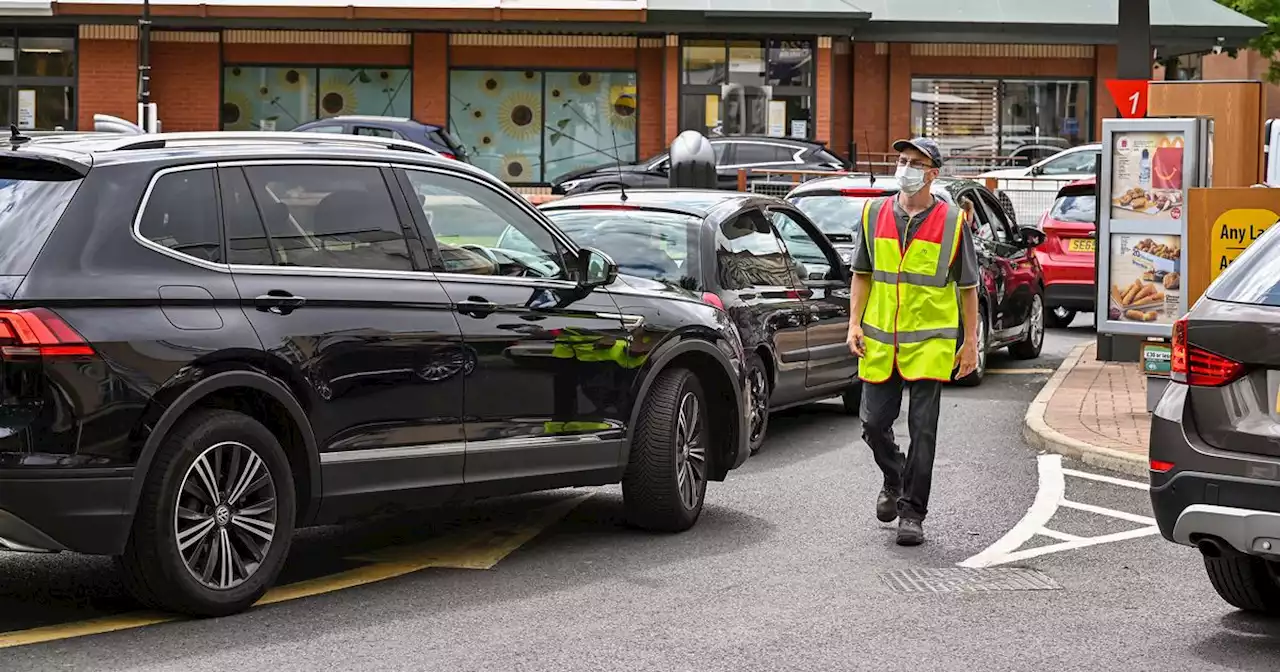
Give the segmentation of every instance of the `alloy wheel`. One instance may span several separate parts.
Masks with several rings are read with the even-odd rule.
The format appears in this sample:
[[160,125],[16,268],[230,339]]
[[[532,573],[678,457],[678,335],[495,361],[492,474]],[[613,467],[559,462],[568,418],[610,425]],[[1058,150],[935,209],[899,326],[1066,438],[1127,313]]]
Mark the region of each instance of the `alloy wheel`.
[[749,382],[751,398],[750,440],[753,444],[761,438],[767,413],[767,385],[764,373],[761,369],[756,368],[751,371]]
[[1033,296],[1029,328],[1031,331],[1031,341],[1035,349],[1039,350],[1042,346],[1045,333],[1045,325],[1043,301],[1039,294]]
[[978,322],[977,337],[977,342],[978,352],[976,373],[985,373],[985,368],[987,360],[988,341],[987,336],[987,325],[986,320],[980,318]]
[[677,457],[676,464],[678,489],[681,501],[685,508],[691,510],[697,507],[699,493],[707,474],[706,448],[703,442],[700,405],[698,398],[693,392],[686,392],[680,400],[676,431],[676,445]]
[[205,587],[216,590],[229,590],[242,584],[254,574],[266,558],[274,539],[278,507],[274,480],[266,464],[254,450],[239,442],[225,441],[208,448],[198,456],[184,476],[175,507],[174,521],[177,550],[192,577]]

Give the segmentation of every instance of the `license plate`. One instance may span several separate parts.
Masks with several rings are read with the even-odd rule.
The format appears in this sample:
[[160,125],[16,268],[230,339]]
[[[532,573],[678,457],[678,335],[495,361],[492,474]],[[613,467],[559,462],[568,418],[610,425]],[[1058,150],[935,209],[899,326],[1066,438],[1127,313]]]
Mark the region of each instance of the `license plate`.
[[1068,251],[1073,252],[1086,252],[1091,253],[1095,251],[1096,241],[1090,238],[1086,238],[1082,239],[1070,239],[1068,245]]

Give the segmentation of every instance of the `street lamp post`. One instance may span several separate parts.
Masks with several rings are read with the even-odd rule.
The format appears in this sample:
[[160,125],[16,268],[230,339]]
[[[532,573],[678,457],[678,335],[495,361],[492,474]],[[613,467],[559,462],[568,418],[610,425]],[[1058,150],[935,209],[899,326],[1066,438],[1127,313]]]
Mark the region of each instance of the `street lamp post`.
[[151,112],[150,71],[150,39],[151,23],[150,4],[149,0],[143,0],[142,7],[142,13],[138,23],[139,31],[138,73],[138,124],[146,132],[155,132],[154,116]]

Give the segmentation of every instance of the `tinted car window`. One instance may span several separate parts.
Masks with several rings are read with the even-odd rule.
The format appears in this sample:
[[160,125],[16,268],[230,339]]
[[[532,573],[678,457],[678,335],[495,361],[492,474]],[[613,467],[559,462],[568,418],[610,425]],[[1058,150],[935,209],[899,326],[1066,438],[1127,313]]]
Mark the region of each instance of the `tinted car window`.
[[703,223],[700,218],[684,214],[638,210],[628,211],[596,210],[552,210],[547,213],[557,227],[581,246],[595,248],[609,255],[618,265],[620,273],[673,283],[692,290],[701,288],[698,260],[699,230]]
[[797,150],[788,146],[770,144],[741,142],[735,144],[734,165],[769,163],[792,162]]
[[1044,164],[1041,169],[1043,175],[1068,174],[1089,174],[1094,173],[1099,153],[1091,151],[1079,151],[1050,161]]
[[139,232],[144,238],[178,252],[207,261],[222,262],[221,237],[217,212],[213,168],[167,173],[157,180],[146,202],[139,226]]
[[1055,202],[1050,212],[1050,218],[1064,222],[1095,223],[1097,211],[1096,195],[1090,194],[1059,197]]
[[555,239],[534,217],[500,194],[476,182],[443,174],[420,171],[406,171],[408,177],[439,250],[443,271],[452,273],[557,278],[568,278],[560,248]]
[[322,126],[317,126],[301,129],[303,132],[314,133],[328,133],[341,134],[345,131],[342,125],[324,125]]
[[278,262],[273,256],[269,238],[265,234],[262,221],[242,169],[238,168],[223,168],[218,171],[224,226],[226,230],[228,263],[246,265],[273,265]]
[[825,235],[836,235],[853,236],[860,228],[864,206],[871,198],[865,197],[834,195],[818,195],[814,196],[801,196],[791,199],[792,204],[814,222]]
[[749,212],[722,224],[718,237],[717,254],[717,272],[721,286],[732,290],[756,287],[788,287],[792,285],[790,259],[783,251],[783,244],[762,214],[758,212]]
[[1280,307],[1280,225],[1273,224],[1263,235],[1249,245],[1241,255],[1223,271],[1221,275],[1210,285],[1206,293],[1211,299],[1236,303]]
[[786,250],[792,258],[794,268],[801,279],[825,279],[829,273],[831,268],[829,260],[821,247],[797,221],[788,213],[781,211],[774,211],[769,214],[773,224],[784,241]]
[[278,264],[291,266],[410,271],[413,267],[390,193],[379,169],[373,166],[247,166],[244,171],[251,193],[263,220]]
[[356,126],[356,135],[365,136],[380,137],[396,139],[405,139],[397,132],[390,129],[365,126]]
[[80,180],[56,181],[0,179],[0,275],[24,275],[29,271],[41,249],[81,183]]

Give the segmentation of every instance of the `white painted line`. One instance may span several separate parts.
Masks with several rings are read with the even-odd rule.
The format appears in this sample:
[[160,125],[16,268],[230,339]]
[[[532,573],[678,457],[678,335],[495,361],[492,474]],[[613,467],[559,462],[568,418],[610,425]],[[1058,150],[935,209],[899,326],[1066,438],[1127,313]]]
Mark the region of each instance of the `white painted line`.
[[1030,540],[1053,516],[1064,497],[1065,481],[1062,472],[1061,455],[1051,454],[1038,456],[1038,490],[1031,506],[1023,517],[1011,530],[985,550],[958,564],[962,567],[977,568],[992,566]]
[[1069,469],[1064,468],[1062,472],[1066,475],[1085,479],[1147,491],[1150,489],[1149,483],[1134,481]]
[[1060,540],[1061,541],[1078,541],[1084,539],[1083,537],[1053,530],[1046,528],[1042,528],[1038,533],[1039,535]]
[[1064,500],[1059,503],[1063,507],[1097,514],[1146,525],[1155,525],[1156,521],[1152,518],[1113,509],[1071,501]]
[[1083,548],[1100,544],[1133,539],[1159,534],[1159,529],[1155,527],[1144,527],[1117,533],[1087,538],[1039,547],[1012,553],[982,566],[988,567],[1020,561],[1040,556],[1058,552]]

